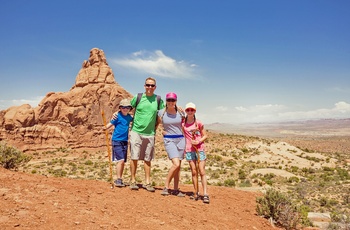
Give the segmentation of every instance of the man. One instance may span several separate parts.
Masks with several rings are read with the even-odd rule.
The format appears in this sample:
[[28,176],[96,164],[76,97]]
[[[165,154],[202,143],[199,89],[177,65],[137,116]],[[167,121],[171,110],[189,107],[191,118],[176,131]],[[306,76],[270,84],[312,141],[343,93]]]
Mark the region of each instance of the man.
[[156,191],[151,184],[150,180],[151,166],[151,162],[154,157],[155,131],[159,123],[157,113],[159,109],[164,109],[164,104],[163,100],[158,101],[160,102],[158,107],[157,95],[153,94],[156,88],[156,80],[151,77],[146,79],[144,87],[146,92],[142,94],[142,96],[137,104],[137,95],[135,95],[131,101],[132,108],[135,108],[134,118],[132,128],[130,132],[130,138],[131,160],[130,164],[131,174],[131,182],[130,186],[131,190],[138,190],[138,187],[136,183],[136,172],[137,168],[138,160],[143,160],[144,162],[145,180],[146,184],[142,186],[148,191],[152,192]]

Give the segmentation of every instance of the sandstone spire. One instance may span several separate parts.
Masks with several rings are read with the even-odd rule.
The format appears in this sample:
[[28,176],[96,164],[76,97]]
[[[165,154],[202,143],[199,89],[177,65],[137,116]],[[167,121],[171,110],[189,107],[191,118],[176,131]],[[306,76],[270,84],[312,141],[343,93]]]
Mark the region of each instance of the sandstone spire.
[[101,111],[104,110],[107,120],[111,117],[112,113],[117,110],[121,99],[126,98],[130,98],[133,96],[120,86],[115,80],[113,72],[107,62],[104,52],[97,48],[91,49],[88,61],[84,61],[81,69],[77,75],[75,83],[68,92],[49,92],[36,108],[32,108],[29,104],[11,107],[6,110],[0,111],[0,141],[4,141],[24,151],[46,150],[60,148],[98,148],[105,145],[104,133],[102,130],[102,122]]

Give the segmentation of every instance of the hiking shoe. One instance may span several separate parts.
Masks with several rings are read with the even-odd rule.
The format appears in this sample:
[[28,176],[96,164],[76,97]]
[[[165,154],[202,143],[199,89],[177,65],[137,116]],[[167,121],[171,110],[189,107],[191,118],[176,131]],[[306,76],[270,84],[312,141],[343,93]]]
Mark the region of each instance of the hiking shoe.
[[197,201],[200,197],[199,193],[195,194],[195,193],[191,195],[190,198],[192,200],[193,200]]
[[210,202],[209,196],[208,195],[204,195],[203,198],[203,203],[205,203],[209,204]]
[[147,185],[143,185],[143,188],[150,192],[155,192],[155,191],[154,187],[150,184],[145,184]]
[[133,190],[138,190],[139,188],[136,183],[137,182],[132,182],[130,185],[130,189]]
[[161,193],[161,195],[165,196],[169,195],[169,192],[167,188],[165,187]]
[[118,187],[125,187],[125,185],[122,180],[123,179],[118,179],[114,181],[115,186]]
[[174,192],[172,194],[178,197],[185,197],[185,194],[183,193],[179,190],[174,190]]

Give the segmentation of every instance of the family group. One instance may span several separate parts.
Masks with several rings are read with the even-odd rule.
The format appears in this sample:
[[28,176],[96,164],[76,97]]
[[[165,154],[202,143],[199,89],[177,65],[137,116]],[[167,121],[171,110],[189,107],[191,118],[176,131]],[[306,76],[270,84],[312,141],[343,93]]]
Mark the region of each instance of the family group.
[[[117,180],[114,182],[116,187],[125,187],[122,178],[125,163],[127,159],[128,140],[130,143],[130,169],[131,173],[130,186],[131,191],[140,189],[136,183],[136,172],[139,159],[144,161],[145,183],[142,188],[154,193],[155,189],[151,183],[151,162],[154,158],[155,135],[159,124],[162,124],[162,132],[165,149],[172,164],[165,181],[165,186],[160,195],[166,196],[171,194],[180,197],[186,197],[179,189],[180,171],[182,160],[186,159],[190,165],[194,189],[194,193],[190,198],[195,200],[202,199],[204,203],[209,203],[209,196],[207,190],[207,183],[205,171],[206,157],[204,150],[204,141],[208,138],[202,122],[196,118],[196,105],[191,102],[187,103],[184,109],[177,105],[177,94],[172,92],[166,94],[166,103],[154,93],[157,86],[154,78],[150,77],[145,80],[144,88],[145,92],[134,96],[131,100],[125,99],[121,100],[118,111],[114,113],[112,118],[105,128],[114,127],[112,138],[112,161],[116,162],[116,172]],[[203,192],[203,196],[199,195],[198,176],[200,174]],[[170,189],[170,183],[174,179],[173,190]],[[134,109],[134,115],[129,114],[132,109]]]

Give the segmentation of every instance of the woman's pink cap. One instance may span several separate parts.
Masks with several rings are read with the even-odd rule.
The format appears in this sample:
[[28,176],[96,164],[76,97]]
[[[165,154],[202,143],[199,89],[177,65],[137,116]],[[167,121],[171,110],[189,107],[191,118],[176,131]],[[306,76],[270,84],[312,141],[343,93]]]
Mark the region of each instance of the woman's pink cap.
[[177,95],[175,93],[171,92],[167,94],[166,95],[166,99],[173,99],[177,100]]

